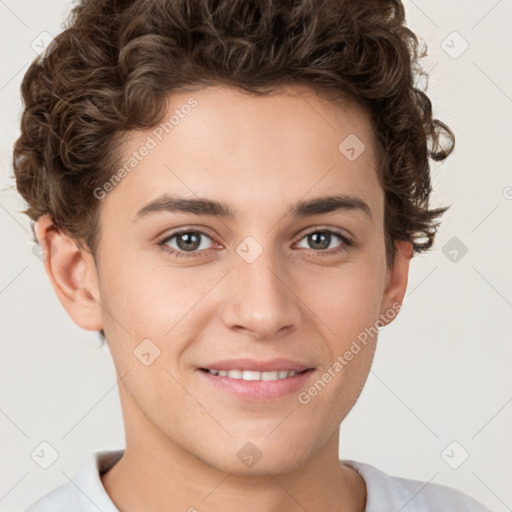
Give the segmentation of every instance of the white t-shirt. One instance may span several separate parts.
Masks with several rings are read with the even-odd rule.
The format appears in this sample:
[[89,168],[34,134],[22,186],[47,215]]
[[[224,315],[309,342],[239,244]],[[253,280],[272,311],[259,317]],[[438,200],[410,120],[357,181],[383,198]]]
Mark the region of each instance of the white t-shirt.
[[[367,502],[365,512],[457,512],[492,512],[469,496],[448,486],[391,476],[369,464],[350,460],[341,460],[344,464],[356,470],[365,481],[367,490]],[[29,507],[23,512],[119,512],[107,493],[99,476],[108,470],[123,456],[124,450],[94,452],[90,454],[73,480],[65,483],[46,494]]]

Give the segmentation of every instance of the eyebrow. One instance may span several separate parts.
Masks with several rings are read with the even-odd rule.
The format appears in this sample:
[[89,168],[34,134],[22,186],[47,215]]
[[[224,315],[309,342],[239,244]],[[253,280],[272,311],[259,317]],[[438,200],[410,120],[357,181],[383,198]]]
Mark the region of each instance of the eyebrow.
[[[153,213],[162,212],[181,212],[229,219],[233,219],[237,216],[237,212],[225,203],[205,198],[192,199],[173,196],[165,193],[148,203],[137,212],[132,222],[134,222]],[[365,201],[359,197],[348,194],[330,195],[296,203],[292,206],[288,215],[294,217],[304,217],[341,211],[358,211],[364,213],[369,219],[373,220],[371,209]]]

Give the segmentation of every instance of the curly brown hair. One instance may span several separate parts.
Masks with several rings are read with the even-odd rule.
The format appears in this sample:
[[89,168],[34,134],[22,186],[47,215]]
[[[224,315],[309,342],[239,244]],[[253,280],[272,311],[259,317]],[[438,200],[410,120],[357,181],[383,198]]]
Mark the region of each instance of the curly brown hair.
[[[431,190],[429,158],[440,162],[452,152],[455,138],[448,126],[433,117],[430,98],[414,85],[417,75],[429,78],[417,61],[427,53],[418,51],[418,37],[405,25],[405,12],[400,0],[149,0],[83,0],[72,12],[62,32],[55,39],[52,51],[35,59],[23,78],[21,89],[25,107],[21,121],[21,134],[14,146],[13,163],[17,188],[30,207],[23,211],[34,221],[48,213],[56,225],[95,255],[98,241],[99,202],[93,191],[104,184],[120,164],[119,143],[128,130],[153,128],[163,120],[168,94],[196,89],[209,85],[231,85],[256,94],[269,94],[281,85],[306,84],[321,96],[348,98],[370,114],[381,158],[379,176],[385,195],[386,262],[391,266],[396,250],[393,240],[410,241],[415,253],[431,248],[439,223],[434,221],[450,207],[428,209]],[[441,145],[443,134],[448,140],[447,148]]]

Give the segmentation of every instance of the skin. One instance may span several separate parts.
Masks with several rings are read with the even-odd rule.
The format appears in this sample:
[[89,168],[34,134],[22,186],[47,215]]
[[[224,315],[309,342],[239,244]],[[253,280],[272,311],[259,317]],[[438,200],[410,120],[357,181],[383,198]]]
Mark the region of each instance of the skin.
[[[274,401],[250,402],[221,392],[200,378],[198,367],[219,359],[249,357],[261,360],[282,357],[309,362],[316,369],[303,389],[309,388],[347,350],[358,335],[381,319],[384,325],[392,321],[386,314],[405,297],[412,246],[399,241],[393,267],[386,267],[383,224],[384,194],[377,177],[377,156],[371,122],[364,111],[353,105],[324,100],[305,88],[282,89],[277,95],[258,97],[224,86],[173,95],[165,120],[193,95],[199,104],[100,202],[101,238],[96,258],[54,227],[47,215],[37,222],[37,235],[47,253],[45,268],[62,305],[76,324],[87,330],[104,330],[117,372],[126,436],[126,454],[101,480],[116,506],[124,512],[205,510],[212,511],[365,511],[366,489],[362,477],[339,460],[339,425],[356,403],[370,370],[378,336],[369,337],[367,345],[306,406],[298,401],[296,393]],[[175,212],[159,212],[132,222],[137,211],[164,191],[189,198],[206,197],[227,203],[239,214],[232,220]],[[286,215],[295,202],[335,193],[350,193],[364,200],[370,208],[372,219],[357,210],[344,210],[297,219]],[[183,227],[205,232],[193,257],[175,258],[157,244]],[[333,234],[325,250],[306,237],[323,229],[340,229],[353,243],[338,254],[325,254],[345,244]],[[367,147],[355,161],[349,161],[337,146],[350,134],[355,134]],[[133,353],[143,339],[151,339],[161,354],[147,367]],[[264,251],[250,264],[235,251],[247,236],[252,236]],[[236,453],[250,441],[263,455],[250,469],[241,463]],[[132,132],[121,150],[126,158],[141,146],[149,132]],[[186,251],[176,236],[166,246]]]

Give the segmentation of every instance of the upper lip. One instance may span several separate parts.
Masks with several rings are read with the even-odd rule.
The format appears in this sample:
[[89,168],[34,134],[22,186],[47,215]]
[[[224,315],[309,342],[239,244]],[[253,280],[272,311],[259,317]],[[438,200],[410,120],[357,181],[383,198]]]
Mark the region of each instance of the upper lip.
[[245,358],[243,359],[238,359],[222,360],[213,362],[201,367],[201,369],[216,370],[244,370],[265,372],[267,371],[290,370],[294,370],[298,372],[313,368],[313,366],[297,361],[283,358],[279,358],[268,360],[258,360]]

